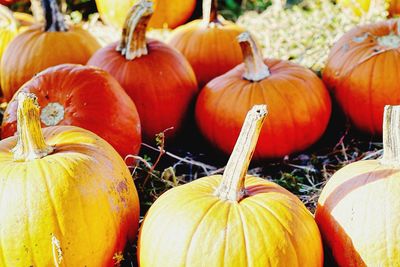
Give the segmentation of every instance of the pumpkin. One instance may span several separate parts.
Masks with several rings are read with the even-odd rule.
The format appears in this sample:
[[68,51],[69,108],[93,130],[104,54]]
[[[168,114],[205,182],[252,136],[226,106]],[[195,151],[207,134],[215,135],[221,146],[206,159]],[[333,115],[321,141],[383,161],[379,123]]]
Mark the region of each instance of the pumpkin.
[[390,1],[389,10],[389,16],[391,16],[392,17],[397,15],[400,14],[400,1],[398,0],[390,0],[389,3]]
[[64,18],[59,9],[55,0],[43,0],[46,17],[46,21],[45,25],[39,24],[33,26],[13,39],[3,55],[0,68],[1,86],[4,96],[9,101],[15,92],[27,81],[35,74],[51,66],[67,63],[85,64],[90,57],[100,46],[94,37],[93,37],[86,31],[78,26],[72,26],[68,29],[64,22]]
[[12,12],[7,7],[0,5],[0,60],[9,43],[18,33],[18,23],[17,21],[14,17]]
[[203,20],[195,20],[174,30],[168,42],[171,46],[179,50],[189,61],[193,68],[200,87],[202,87],[212,79],[223,74],[242,62],[242,56],[240,48],[236,41],[235,37],[244,31],[242,28],[231,22],[225,20],[221,17],[218,17],[217,6],[217,0],[203,0]]
[[[13,38],[19,33],[24,31],[33,24],[33,17],[28,14],[15,12],[11,12],[7,7],[0,5],[0,60],[6,48]],[[0,102],[1,104],[1,99]]]
[[[196,4],[196,0],[154,0],[155,6],[155,11],[153,16],[149,23],[149,27],[154,28],[162,28],[166,27],[170,28],[174,28],[182,24],[190,18],[195,8]],[[141,0],[96,0],[98,10],[103,20],[107,23],[118,28],[122,28],[125,18],[127,15],[130,8]]]
[[400,259],[400,234],[398,226],[400,222],[400,207],[398,203],[400,188],[400,106],[386,106],[384,114],[383,141],[383,158],[379,160],[364,160],[349,164],[334,174],[323,189],[319,199],[316,214],[316,219],[325,242],[330,249],[339,266],[398,266]]
[[141,120],[144,140],[153,140],[156,134],[161,132],[170,127],[174,127],[173,131],[168,131],[168,135],[172,136],[181,128],[191,103],[193,102],[198,90],[195,76],[189,63],[178,51],[159,41],[146,39],[146,26],[153,12],[152,1],[141,0],[132,8],[127,18],[122,34],[121,42],[110,45],[97,51],[89,61],[88,65],[97,66],[111,73],[119,82],[136,104]]
[[[141,146],[140,120],[135,105],[118,83],[111,75],[101,69],[85,66],[70,64],[64,64],[48,68],[37,75],[24,85],[19,91],[33,93],[37,95],[39,103],[42,107],[40,118],[42,126],[71,125],[84,128],[93,132],[106,140],[124,157],[130,154],[137,154]],[[17,112],[18,102],[15,96],[8,105],[3,118],[1,137],[5,138],[13,135],[17,130]]]
[[267,120],[261,133],[261,140],[256,149],[255,158],[278,158],[305,149],[318,140],[325,130],[329,121],[331,110],[331,104],[330,97],[321,80],[311,71],[303,67],[287,61],[272,59],[263,59],[261,54],[255,42],[246,31],[237,38],[243,50],[244,62],[225,74],[218,77],[209,82],[202,90],[197,100],[195,114],[197,123],[202,134],[216,147],[227,154],[232,151],[248,109],[257,104],[267,104],[271,113]]
[[370,8],[371,2],[371,0],[338,0],[338,3],[344,7],[349,8],[358,16],[360,16],[363,14],[368,12]]
[[0,0],[0,4],[3,5],[10,5],[14,3],[15,2],[17,2],[17,0]]
[[396,63],[399,59],[398,53],[400,52],[400,37],[399,24],[397,20],[390,20],[369,25],[360,26],[355,28],[347,33],[335,43],[329,55],[326,67],[323,73],[323,79],[325,83],[332,92],[344,112],[358,129],[368,133],[381,135],[382,131],[382,121],[384,106],[387,104],[393,105],[400,104],[400,86],[397,81],[397,78],[400,73],[400,66]]
[[89,131],[74,126],[55,126],[40,130],[39,106],[34,95],[22,92],[18,96],[18,136],[5,139],[0,142],[0,180],[2,187],[0,194],[0,254],[0,265],[6,267],[47,266],[114,266],[113,256],[123,251],[127,241],[134,239],[138,225],[139,215],[139,204],[136,189],[129,171],[124,162],[115,150],[105,141]]
[[311,214],[297,197],[276,184],[257,177],[246,175],[247,170],[266,114],[266,106],[255,106],[247,115],[243,128],[223,175],[209,176],[170,190],[163,194],[150,208],[141,226],[138,244],[138,260],[141,267],[215,266],[323,266],[323,252],[321,238],[316,224]]

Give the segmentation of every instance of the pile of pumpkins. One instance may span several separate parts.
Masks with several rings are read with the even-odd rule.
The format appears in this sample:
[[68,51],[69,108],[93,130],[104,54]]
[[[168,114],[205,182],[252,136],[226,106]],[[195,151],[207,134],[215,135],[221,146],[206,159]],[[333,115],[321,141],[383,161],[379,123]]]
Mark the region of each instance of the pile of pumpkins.
[[[217,0],[203,0],[203,18],[179,27],[191,14],[196,1],[187,1],[183,4],[157,0],[154,18],[154,4],[151,0],[125,1],[121,7],[127,18],[122,22],[120,12],[107,14],[118,1],[96,1],[106,21],[114,21],[122,28],[121,41],[102,48],[90,34],[79,26],[66,25],[56,0],[41,0],[46,20],[21,29],[13,14],[1,6],[0,18],[6,22],[0,33],[0,82],[4,101],[9,102],[2,121],[0,150],[0,266],[112,266],[119,261],[127,243],[136,239],[139,223],[139,197],[124,158],[139,153],[142,140],[152,140],[155,134],[173,126],[168,136],[173,139],[185,125],[185,121],[194,117],[201,132],[217,149],[231,155],[223,175],[209,176],[167,191],[151,207],[142,223],[138,238],[138,264],[142,266],[323,266],[325,243],[340,266],[395,266],[400,262],[399,205],[400,175],[400,108],[399,83],[400,21],[394,20],[358,27],[345,34],[333,47],[321,80],[311,70],[287,61],[263,58],[256,41],[247,31],[217,15]],[[274,183],[246,174],[251,158],[264,159],[278,158],[307,149],[323,135],[331,115],[330,92],[357,129],[376,135],[383,135],[384,155],[382,159],[356,162],[338,171],[323,189],[314,218],[297,197]],[[168,43],[145,38],[148,25],[177,27]]]

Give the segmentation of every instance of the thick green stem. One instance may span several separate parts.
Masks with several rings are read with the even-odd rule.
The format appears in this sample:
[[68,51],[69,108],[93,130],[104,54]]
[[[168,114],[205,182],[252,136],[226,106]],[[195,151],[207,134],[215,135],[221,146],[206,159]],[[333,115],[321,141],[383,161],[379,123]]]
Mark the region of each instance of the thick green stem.
[[268,66],[264,62],[263,57],[257,45],[251,36],[248,32],[241,33],[237,38],[242,50],[245,66],[245,72],[243,76],[244,79],[255,82],[260,81],[270,76],[270,72]]
[[153,2],[148,0],[141,0],[130,9],[132,10],[129,11],[122,30],[122,35],[121,40],[116,49],[118,51],[128,60],[132,60],[148,54],[146,36],[146,32],[148,23],[153,14]]
[[214,22],[218,22],[218,0],[203,0],[203,20],[205,24],[208,24]]
[[383,164],[399,166],[400,168],[400,106],[390,106],[385,106],[383,126],[383,151],[384,149],[383,157],[381,161]]
[[36,96],[30,93],[20,92],[17,97],[18,104],[17,113],[17,138],[18,138],[16,146],[12,150],[12,152],[16,161],[29,161],[41,158],[46,156],[53,152],[53,148],[45,143],[40,121],[39,112],[39,107]]
[[222,181],[215,193],[221,200],[239,201],[244,198],[246,194],[245,189],[245,177],[253,154],[262,128],[262,126],[267,114],[267,109],[266,105],[256,105],[248,112],[238,139],[224,171]]
[[42,0],[42,5],[45,17],[45,31],[50,32],[64,32],[68,30],[68,29],[65,23],[63,14],[60,11],[59,6],[56,0]]

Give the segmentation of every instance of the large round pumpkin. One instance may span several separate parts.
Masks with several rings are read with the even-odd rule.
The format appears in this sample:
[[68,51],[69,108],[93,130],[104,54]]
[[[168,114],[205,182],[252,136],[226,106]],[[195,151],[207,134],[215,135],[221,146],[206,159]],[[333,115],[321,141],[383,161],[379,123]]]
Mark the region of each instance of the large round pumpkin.
[[400,206],[399,202],[400,194],[400,106],[388,106],[385,111],[385,117],[383,133],[384,145],[384,154],[382,160],[368,160],[356,162],[346,166],[334,174],[323,189],[319,199],[316,214],[316,219],[324,240],[332,253],[339,266],[399,266],[400,260],[400,233],[399,229],[400,219]]
[[[42,126],[70,125],[77,126],[90,130],[106,140],[124,157],[130,154],[137,154],[141,144],[141,130],[139,117],[135,105],[118,83],[111,75],[101,69],[85,66],[70,64],[65,64],[49,68],[37,75],[23,86],[19,91],[33,93],[37,95],[39,103],[42,107],[40,119]],[[4,114],[1,134],[2,138],[12,136],[17,130],[17,110],[18,102],[15,96],[9,104]]]
[[33,77],[33,75],[51,66],[67,63],[85,64],[90,57],[100,46],[94,37],[93,37],[85,30],[77,26],[72,26],[68,30],[65,24],[63,16],[59,11],[56,0],[43,0],[46,17],[46,25],[38,24],[33,26],[13,39],[3,55],[0,68],[1,86],[4,96],[9,101],[15,92],[27,81]]
[[287,61],[272,59],[263,60],[260,51],[247,32],[239,36],[239,41],[243,49],[245,63],[238,66],[232,70],[208,83],[202,90],[198,98],[196,106],[196,121],[203,135],[214,145],[227,154],[232,150],[247,112],[254,104],[267,104],[271,113],[264,126],[255,154],[256,158],[277,158],[305,149],[318,140],[327,127],[331,112],[331,103],[329,95],[321,80],[311,71],[303,67]]
[[195,76],[189,63],[178,51],[156,40],[147,40],[145,35],[147,23],[152,15],[152,2],[144,0],[134,6],[128,16],[124,27],[121,41],[101,49],[93,55],[88,64],[102,68],[112,74],[119,82],[136,104],[141,119],[144,138],[148,140],[154,140],[155,135],[171,127],[175,128],[167,133],[171,136],[182,127],[184,120],[188,115],[190,105],[194,100],[198,90]]
[[400,59],[399,55],[400,49],[399,22],[395,19],[374,24],[357,27],[344,35],[333,47],[329,56],[326,67],[323,73],[323,79],[325,83],[332,92],[345,113],[357,128],[369,133],[378,134],[382,134],[382,121],[384,106],[387,104],[400,104],[400,85],[397,80],[400,74],[400,65],[397,63]]
[[36,99],[32,94],[20,93],[18,97],[18,136],[0,141],[0,209],[1,213],[0,220],[0,266],[7,267],[48,266],[114,266],[114,255],[121,255],[127,241],[135,239],[139,218],[139,205],[137,193],[129,171],[121,157],[109,144],[95,134],[81,128],[69,126],[51,127],[41,130],[39,118],[39,109]]
[[[196,0],[154,0],[155,6],[155,12],[148,25],[153,28],[162,28],[166,27],[170,28],[174,28],[184,23],[192,14],[196,5]],[[130,8],[136,3],[143,0],[96,0],[97,7],[102,18],[105,22],[110,24],[121,29]]]
[[246,176],[247,169],[259,135],[266,112],[266,106],[256,106],[248,114],[241,133],[223,175],[209,176],[170,190],[165,193],[155,202],[146,215],[141,227],[138,244],[138,259],[141,267],[226,266],[252,266],[304,266],[315,267],[323,265],[323,254],[321,238],[316,224],[311,214],[297,197],[276,184],[254,176]]
[[203,0],[203,20],[195,20],[174,30],[168,43],[173,47],[179,50],[188,60],[194,69],[200,88],[212,79],[226,72],[242,62],[242,55],[240,47],[236,41],[236,36],[243,32],[244,30],[232,22],[224,20],[222,17],[218,17],[217,6],[217,0]]

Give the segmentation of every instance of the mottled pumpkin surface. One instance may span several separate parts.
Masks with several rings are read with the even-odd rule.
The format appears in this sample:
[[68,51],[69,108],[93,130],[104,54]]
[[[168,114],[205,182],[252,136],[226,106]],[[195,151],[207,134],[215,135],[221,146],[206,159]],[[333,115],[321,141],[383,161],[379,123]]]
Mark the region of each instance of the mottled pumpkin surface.
[[[221,181],[222,175],[203,178],[189,184],[178,187],[169,191],[160,197],[150,209],[141,228],[140,236],[138,245],[140,266],[164,267],[195,266],[261,266],[323,266],[323,258],[321,241],[317,227],[311,214],[296,197],[284,189],[275,184],[259,178],[246,176],[245,190],[248,196],[239,202],[223,201],[213,194]],[[157,256],[153,255],[157,250]]]
[[56,149],[53,153],[42,158],[24,162],[15,161],[10,151],[16,144],[17,137],[10,137],[0,142],[0,256],[0,266],[20,267],[33,266],[54,266],[56,258],[62,257],[61,266],[113,266],[113,255],[123,250],[128,239],[134,240],[138,226],[139,208],[138,196],[129,171],[121,158],[109,144],[91,132],[72,126],[56,127],[43,129],[46,143]]

